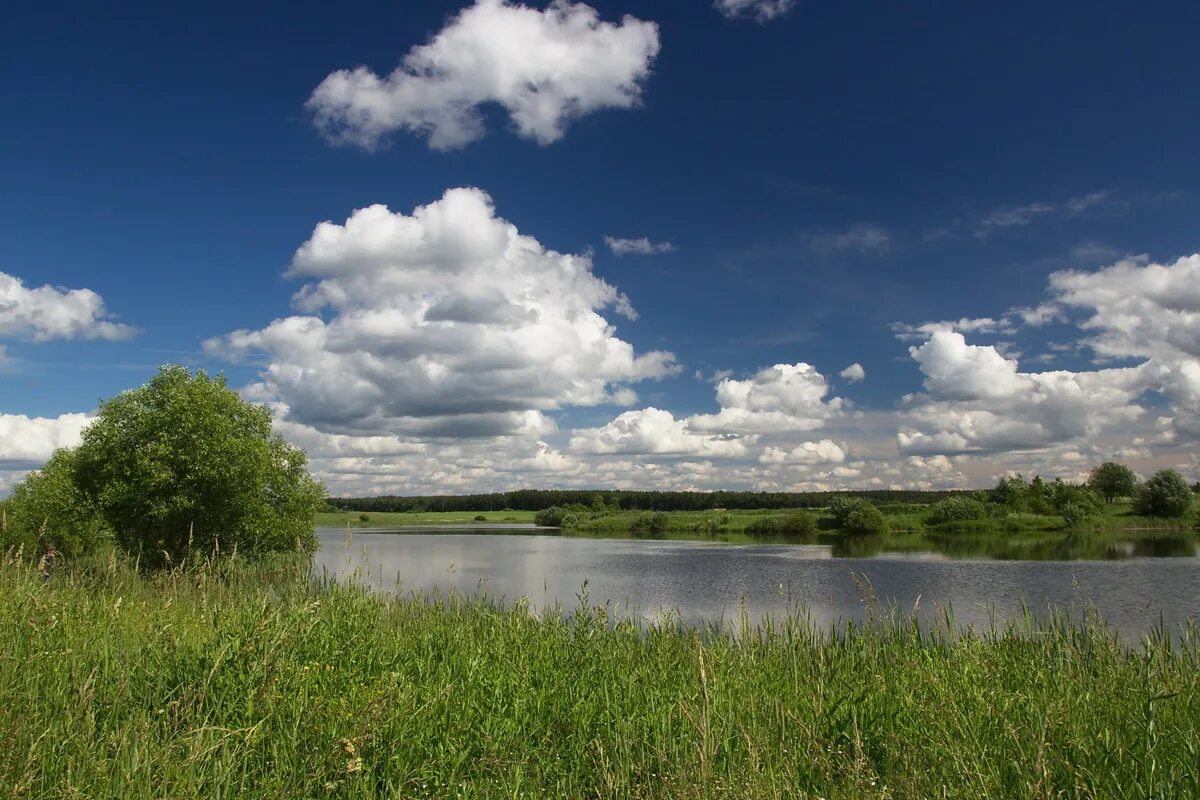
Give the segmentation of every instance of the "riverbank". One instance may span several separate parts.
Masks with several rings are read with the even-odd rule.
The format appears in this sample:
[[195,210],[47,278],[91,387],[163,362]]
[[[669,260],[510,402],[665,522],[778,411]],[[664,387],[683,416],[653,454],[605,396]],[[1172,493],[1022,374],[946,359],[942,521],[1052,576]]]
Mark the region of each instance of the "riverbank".
[[518,511],[509,509],[502,511],[423,512],[370,512],[344,511],[322,512],[315,515],[316,527],[389,528],[418,525],[433,525],[466,526],[485,523],[496,524],[528,524],[533,522],[535,511]]
[[604,610],[582,606],[569,620],[452,597],[438,602],[392,598],[353,588],[313,585],[303,578],[307,567],[201,569],[143,579],[116,561],[62,572],[47,586],[22,565],[0,567],[0,719],[0,782],[16,797],[683,797],[822,797],[826,798],[1025,797],[1180,797],[1200,794],[1200,655],[1194,635],[1173,651],[1161,640],[1138,652],[1118,646],[1102,627],[1021,626],[994,636],[953,639],[937,631],[919,634],[902,618],[839,631],[814,630],[797,615],[749,637],[609,623]]

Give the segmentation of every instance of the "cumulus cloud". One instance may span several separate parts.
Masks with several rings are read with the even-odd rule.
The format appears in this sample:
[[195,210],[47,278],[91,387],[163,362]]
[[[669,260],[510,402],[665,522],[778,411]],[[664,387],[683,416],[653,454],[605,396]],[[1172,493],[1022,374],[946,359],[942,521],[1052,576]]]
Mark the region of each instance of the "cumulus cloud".
[[687,420],[690,428],[697,431],[743,434],[753,434],[813,430],[822,426],[828,420],[842,411],[841,398],[825,399],[830,387],[824,376],[808,363],[793,364],[778,364],[762,370],[747,380],[726,378],[717,385],[717,401],[721,408],[718,413],[694,415]]
[[1095,334],[1085,342],[1100,356],[1116,358],[1151,357],[1166,359],[1200,358],[1200,254],[1192,254],[1167,265],[1152,263],[1144,256],[1123,260],[1097,271],[1068,270],[1051,274],[1049,287],[1061,304],[1086,310],[1091,314],[1081,325]]
[[74,447],[80,443],[82,430],[94,420],[94,415],[82,413],[70,413],[51,418],[0,413],[0,465],[20,465],[37,466],[48,460],[55,450],[66,447]]
[[442,150],[458,148],[485,136],[481,105],[496,103],[505,109],[517,134],[545,145],[562,138],[569,120],[606,108],[631,108],[639,103],[643,84],[660,47],[658,25],[626,15],[619,23],[601,21],[596,10],[583,3],[555,0],[544,11],[507,0],[479,0],[455,16],[426,44],[412,48],[395,71],[383,78],[364,66],[333,72],[317,87],[306,104],[318,128],[330,141],[373,149],[392,131],[405,130],[427,137],[431,148]]
[[838,373],[838,375],[849,382],[858,382],[865,379],[865,370],[859,362],[854,362]]
[[556,428],[543,411],[636,399],[625,384],[678,373],[672,354],[660,350],[638,355],[601,313],[607,308],[632,315],[628,299],[592,272],[590,258],[551,251],[495,214],[489,195],[477,189],[451,189],[437,201],[405,214],[377,205],[358,210],[343,223],[323,222],[296,252],[287,275],[311,279],[293,298],[301,314],[277,319],[261,330],[242,330],[203,343],[208,354],[233,360],[266,359],[258,380],[244,390],[247,397],[276,405],[278,417],[329,433],[433,437],[544,436]]
[[914,341],[925,340],[935,333],[941,332],[977,333],[1010,335],[1016,333],[1016,328],[1012,320],[1004,317],[997,319],[989,317],[973,318],[964,317],[956,320],[931,321],[915,325],[901,322],[892,323],[890,327],[897,339],[904,341]]
[[652,407],[623,413],[603,427],[576,430],[570,440],[570,450],[584,453],[607,454],[698,455],[718,457],[741,457],[747,455],[747,440],[743,438],[699,433],[690,429],[684,420],[678,420],[668,411]]
[[728,17],[751,16],[763,22],[768,21],[784,14],[794,6],[796,0],[715,0],[714,7]]
[[648,255],[673,252],[675,248],[671,242],[653,242],[645,237],[636,239],[620,238],[605,236],[605,242],[608,248],[616,255],[637,254]]
[[1178,431],[1193,437],[1200,436],[1200,265],[1200,254],[1191,254],[1168,264],[1151,263],[1145,256],[1126,259],[1094,272],[1071,270],[1054,273],[1050,278],[1050,289],[1060,304],[1086,311],[1088,315],[1080,326],[1092,334],[1083,340],[1101,359],[1147,358],[1141,369],[1151,378],[1153,387],[1168,397]]
[[1105,431],[1128,426],[1145,414],[1137,400],[1149,386],[1144,368],[1107,369],[1084,372],[1059,371],[1036,373],[1020,373],[1017,361],[1001,354],[995,347],[968,345],[960,332],[937,331],[923,345],[909,349],[924,376],[926,393],[906,398],[898,440],[902,453],[939,454],[1045,448],[1054,444],[1093,437]]
[[0,271],[0,335],[24,338],[37,342],[59,339],[97,339],[120,340],[132,338],[137,332],[134,328],[113,321],[113,316],[105,307],[101,296],[89,289],[66,289],[47,285],[35,288],[27,288],[21,279]]
[[840,464],[846,460],[846,453],[842,446],[829,439],[824,439],[814,442],[805,442],[790,450],[776,447],[766,447],[759,458],[760,463],[767,464],[800,464],[804,465],[827,464]]

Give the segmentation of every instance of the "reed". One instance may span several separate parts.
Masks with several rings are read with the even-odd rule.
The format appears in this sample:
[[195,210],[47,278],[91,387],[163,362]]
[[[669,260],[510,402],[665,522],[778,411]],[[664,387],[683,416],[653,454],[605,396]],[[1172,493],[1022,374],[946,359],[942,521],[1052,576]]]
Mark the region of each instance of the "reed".
[[684,798],[1191,797],[1200,795],[1200,655],[1195,631],[1149,637],[1137,648],[1124,647],[1100,621],[1026,620],[1003,629],[962,633],[947,610],[940,627],[922,629],[908,616],[876,608],[869,623],[817,629],[801,611],[746,627],[741,633],[619,621],[581,595],[578,608],[534,613],[521,601],[506,607],[482,597],[387,595],[310,578],[302,562],[245,563],[233,558],[144,577],[115,557],[64,568],[48,584],[15,560],[0,568],[0,791],[13,798],[456,797]]

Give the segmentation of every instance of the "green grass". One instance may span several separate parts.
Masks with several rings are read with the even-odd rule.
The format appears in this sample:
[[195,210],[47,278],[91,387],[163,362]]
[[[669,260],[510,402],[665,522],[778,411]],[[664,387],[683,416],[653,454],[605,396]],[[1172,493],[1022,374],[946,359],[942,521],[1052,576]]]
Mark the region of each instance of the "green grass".
[[[393,527],[411,525],[468,525],[485,523],[475,520],[475,516],[484,516],[487,523],[533,523],[534,511],[501,511],[427,512],[322,512],[316,515],[316,526],[345,528],[348,524],[354,528]],[[359,519],[363,513],[369,518],[365,521]]]
[[1193,631],[1175,648],[1164,637],[1127,650],[1103,626],[1025,625],[988,635],[923,634],[898,616],[851,628],[815,630],[798,613],[738,639],[719,632],[615,623],[585,603],[567,619],[455,596],[432,600],[393,598],[354,588],[313,585],[298,570],[221,566],[142,578],[112,561],[61,573],[44,586],[26,565],[0,565],[0,791],[14,798],[794,798],[1179,798],[1200,796],[1200,651]]

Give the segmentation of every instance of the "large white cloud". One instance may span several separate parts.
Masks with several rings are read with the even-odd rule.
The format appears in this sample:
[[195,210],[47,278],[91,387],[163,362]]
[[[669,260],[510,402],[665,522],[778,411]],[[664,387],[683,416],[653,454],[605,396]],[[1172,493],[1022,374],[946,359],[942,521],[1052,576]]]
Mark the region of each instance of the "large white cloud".
[[630,108],[639,102],[643,83],[660,48],[657,24],[626,16],[618,23],[602,21],[595,9],[583,3],[555,0],[543,11],[506,0],[479,0],[456,16],[426,44],[412,48],[395,71],[383,78],[364,66],[333,72],[317,87],[306,104],[320,130],[331,140],[373,149],[391,131],[404,130],[427,136],[431,147],[444,150],[461,147],[485,134],[480,105],[495,103],[505,108],[518,135],[546,144],[559,140],[570,120],[604,108]]
[[607,307],[632,317],[629,301],[592,272],[590,258],[551,251],[495,215],[489,195],[477,189],[452,189],[439,200],[406,215],[378,205],[358,210],[343,224],[322,222],[295,254],[288,275],[315,279],[294,296],[296,307],[309,313],[278,319],[262,330],[242,330],[204,343],[208,353],[233,359],[266,357],[259,380],[245,390],[252,399],[274,403],[281,418],[332,433],[456,437],[548,434],[556,426],[543,412],[566,407],[630,401],[637,397],[623,384],[677,373],[672,354],[658,351],[638,355],[601,314]]
[[926,393],[906,398],[898,440],[902,452],[924,454],[1031,449],[1037,449],[1072,440],[1085,439],[1115,428],[1126,428],[1146,412],[1137,400],[1149,387],[1146,370],[1140,367],[1075,372],[1065,371],[1022,373],[1015,360],[1004,356],[994,347],[969,345],[961,333],[938,330],[923,345],[909,349],[925,377]]
[[718,413],[695,415],[687,419],[689,427],[695,431],[741,434],[758,434],[814,430],[822,426],[830,418],[841,412],[843,404],[840,398],[825,399],[829,391],[828,381],[812,365],[802,362],[794,364],[778,364],[761,370],[749,379],[742,380],[726,378],[717,385],[717,401],[721,408]]
[[59,448],[78,446],[84,428],[92,422],[94,415],[82,413],[70,413],[50,418],[0,413],[0,464],[37,466],[43,463]]
[[1148,357],[1169,360],[1200,358],[1200,254],[1193,254],[1166,265],[1151,263],[1144,257],[1127,259],[1094,272],[1073,270],[1054,273],[1050,278],[1050,287],[1062,304],[1088,310],[1090,315],[1082,324],[1083,329],[1096,332],[1086,341],[1099,355],[1113,358]]
[[58,339],[98,339],[121,340],[130,338],[136,334],[136,330],[126,325],[114,322],[100,295],[89,289],[66,289],[47,285],[30,289],[17,277],[0,272],[0,336],[27,338],[36,342]]
[[570,441],[570,448],[581,453],[606,454],[698,455],[717,457],[742,457],[748,454],[747,443],[753,443],[756,439],[698,433],[690,429],[684,420],[677,420],[670,412],[652,407],[623,413],[601,428],[576,430]]

